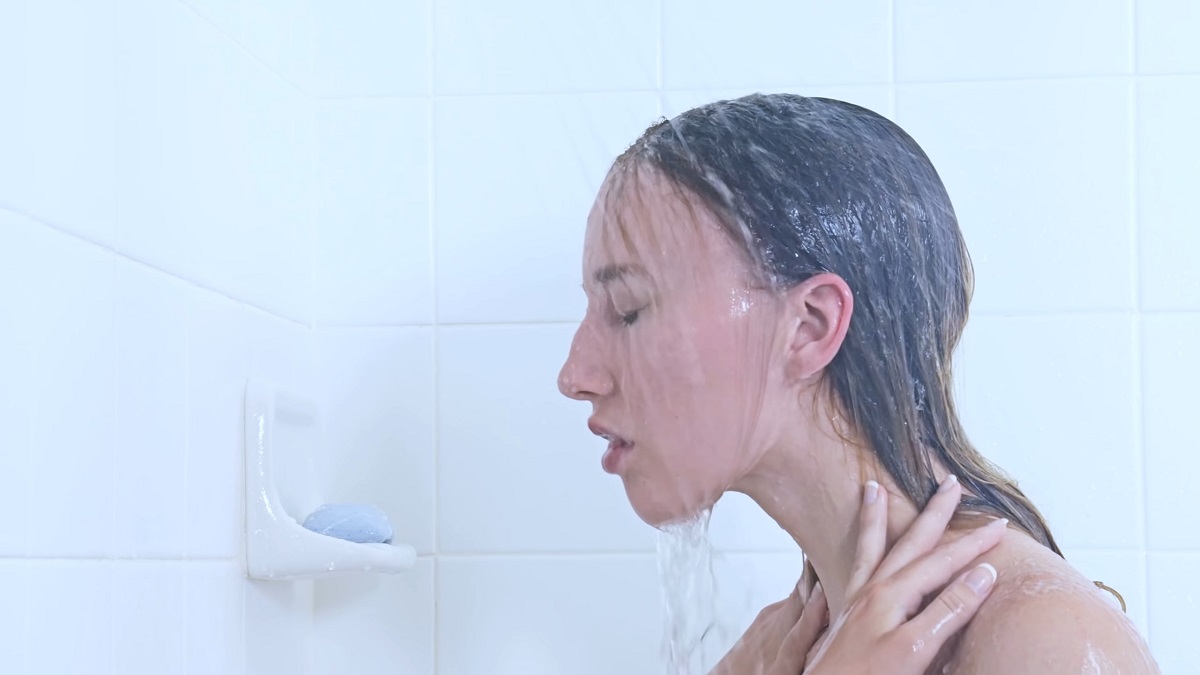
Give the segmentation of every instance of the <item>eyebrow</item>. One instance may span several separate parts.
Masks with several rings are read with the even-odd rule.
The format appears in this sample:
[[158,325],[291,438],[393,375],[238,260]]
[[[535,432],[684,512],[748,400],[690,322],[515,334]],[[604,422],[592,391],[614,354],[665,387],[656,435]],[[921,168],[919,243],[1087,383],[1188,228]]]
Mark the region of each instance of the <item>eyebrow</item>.
[[645,271],[640,265],[628,264],[613,264],[601,268],[594,273],[594,280],[601,285],[606,285],[632,274],[644,275]]

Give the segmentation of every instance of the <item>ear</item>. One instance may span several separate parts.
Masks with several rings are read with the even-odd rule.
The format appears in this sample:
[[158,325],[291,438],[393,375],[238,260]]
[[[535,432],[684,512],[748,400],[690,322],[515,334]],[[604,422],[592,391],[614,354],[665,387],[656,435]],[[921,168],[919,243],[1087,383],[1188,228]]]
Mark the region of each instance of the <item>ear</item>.
[[788,290],[785,297],[788,308],[786,366],[789,379],[796,381],[805,381],[817,376],[834,358],[841,347],[847,333],[853,309],[853,296],[849,287],[841,277],[831,273],[821,273]]

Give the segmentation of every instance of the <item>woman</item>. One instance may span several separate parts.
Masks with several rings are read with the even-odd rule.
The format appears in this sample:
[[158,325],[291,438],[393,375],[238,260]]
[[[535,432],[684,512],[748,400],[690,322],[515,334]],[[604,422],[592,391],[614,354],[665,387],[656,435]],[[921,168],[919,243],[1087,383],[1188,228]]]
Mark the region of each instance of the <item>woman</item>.
[[[964,328],[972,286],[970,263],[949,197],[927,156],[905,132],[876,113],[843,102],[789,95],[757,95],[705,105],[652,127],[613,164],[588,219],[583,265],[588,308],[558,382],[564,395],[593,403],[590,429],[609,440],[602,467],[620,476],[635,512],[651,526],[684,519],[710,506],[726,491],[744,492],[794,538],[807,557],[805,592],[819,579],[831,617],[854,613],[850,595],[856,515],[864,481],[875,480],[888,505],[888,543],[909,526],[940,485],[955,475],[963,495],[945,541],[1001,518],[1009,521],[1000,542],[980,558],[999,572],[995,588],[969,626],[939,651],[930,672],[964,673],[1157,672],[1140,636],[1099,591],[1063,560],[1045,521],[1015,484],[971,447],[952,401],[951,356]],[[758,644],[760,663],[774,658],[778,645]]]

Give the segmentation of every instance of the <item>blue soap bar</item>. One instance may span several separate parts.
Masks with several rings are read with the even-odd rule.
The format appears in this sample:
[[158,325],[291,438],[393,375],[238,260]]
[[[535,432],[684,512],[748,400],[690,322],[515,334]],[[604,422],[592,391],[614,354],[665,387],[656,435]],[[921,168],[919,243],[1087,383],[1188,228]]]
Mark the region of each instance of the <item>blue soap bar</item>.
[[327,504],[319,507],[305,519],[302,525],[307,529],[325,535],[357,543],[392,543],[393,529],[384,512],[379,508],[368,505],[342,504]]

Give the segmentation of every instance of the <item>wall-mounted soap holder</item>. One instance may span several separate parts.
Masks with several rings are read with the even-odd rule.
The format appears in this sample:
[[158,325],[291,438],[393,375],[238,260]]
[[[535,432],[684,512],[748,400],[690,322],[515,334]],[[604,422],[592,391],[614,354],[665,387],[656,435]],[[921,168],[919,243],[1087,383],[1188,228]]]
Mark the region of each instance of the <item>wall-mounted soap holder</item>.
[[303,517],[322,503],[314,478],[314,451],[319,435],[319,418],[316,403],[289,393],[269,381],[253,379],[247,383],[245,403],[245,476],[246,480],[245,553],[248,576],[263,580],[293,580],[365,572],[397,573],[413,566],[416,551],[410,546],[378,543],[356,543],[318,533],[304,528],[293,514]]

